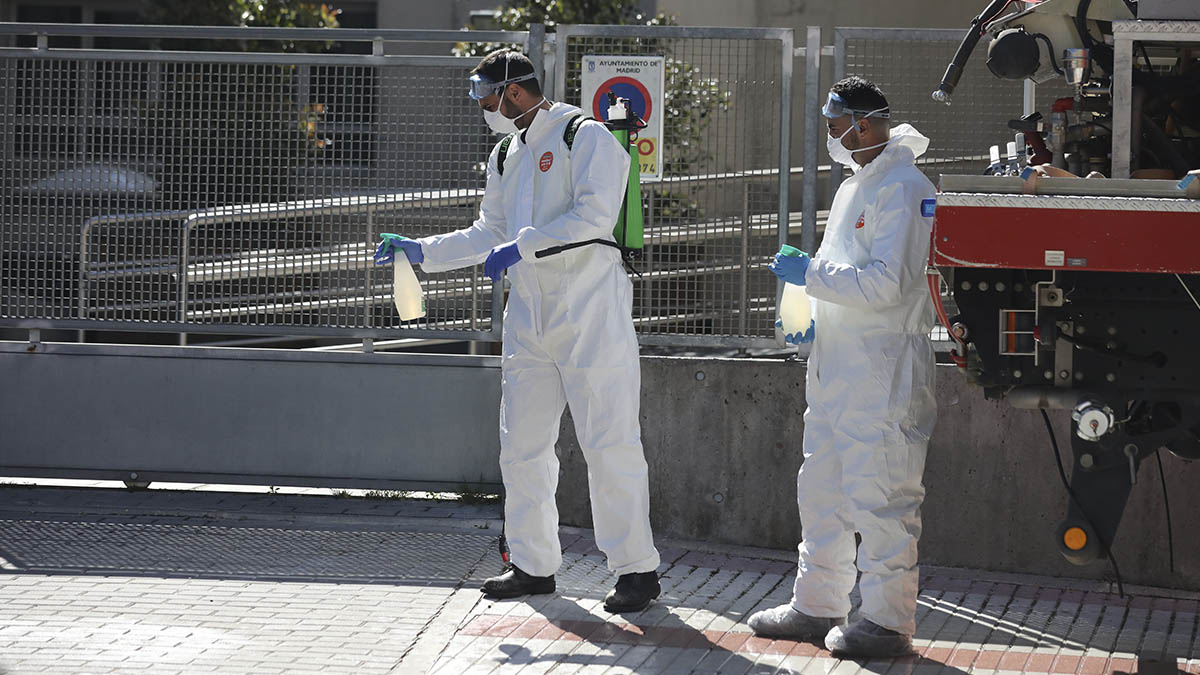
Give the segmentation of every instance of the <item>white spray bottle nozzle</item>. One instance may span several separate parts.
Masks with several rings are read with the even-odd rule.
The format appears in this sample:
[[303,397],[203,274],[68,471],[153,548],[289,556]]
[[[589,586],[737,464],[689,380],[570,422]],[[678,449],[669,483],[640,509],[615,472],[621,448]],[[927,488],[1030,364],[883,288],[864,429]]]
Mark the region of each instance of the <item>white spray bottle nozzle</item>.
[[626,119],[626,108],[624,104],[628,99],[617,99],[615,104],[609,106],[607,112],[607,119],[610,121]]

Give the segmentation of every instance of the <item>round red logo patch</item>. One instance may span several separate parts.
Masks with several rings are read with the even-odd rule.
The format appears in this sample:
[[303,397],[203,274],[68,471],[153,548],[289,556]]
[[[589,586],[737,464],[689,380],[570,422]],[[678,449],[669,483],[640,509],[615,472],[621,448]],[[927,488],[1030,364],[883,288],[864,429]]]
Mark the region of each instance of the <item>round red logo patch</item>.
[[548,151],[541,156],[539,164],[540,170],[543,172],[547,172],[551,167],[553,163],[553,156],[552,152]]

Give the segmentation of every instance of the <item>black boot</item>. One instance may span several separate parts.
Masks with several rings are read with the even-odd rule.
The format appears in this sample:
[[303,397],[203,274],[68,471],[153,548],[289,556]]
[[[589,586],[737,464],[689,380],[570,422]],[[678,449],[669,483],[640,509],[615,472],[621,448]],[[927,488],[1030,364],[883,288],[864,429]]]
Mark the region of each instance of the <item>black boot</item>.
[[547,594],[554,593],[556,588],[554,575],[542,577],[531,576],[512,564],[501,575],[486,579],[480,590],[488,597],[499,599],[515,598],[526,595]]
[[661,591],[657,573],[652,571],[649,572],[625,574],[619,577],[615,587],[605,598],[604,608],[611,613],[620,613],[641,611],[660,595]]

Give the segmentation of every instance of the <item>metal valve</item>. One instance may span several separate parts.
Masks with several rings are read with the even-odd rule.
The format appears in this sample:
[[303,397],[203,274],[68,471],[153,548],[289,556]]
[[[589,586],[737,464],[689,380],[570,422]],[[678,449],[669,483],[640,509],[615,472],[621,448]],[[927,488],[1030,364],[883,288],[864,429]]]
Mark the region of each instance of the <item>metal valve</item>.
[[1077,424],[1076,432],[1078,436],[1084,440],[1093,442],[1097,441],[1112,430],[1115,424],[1115,419],[1112,409],[1104,404],[1092,401],[1083,401],[1072,410],[1072,418]]

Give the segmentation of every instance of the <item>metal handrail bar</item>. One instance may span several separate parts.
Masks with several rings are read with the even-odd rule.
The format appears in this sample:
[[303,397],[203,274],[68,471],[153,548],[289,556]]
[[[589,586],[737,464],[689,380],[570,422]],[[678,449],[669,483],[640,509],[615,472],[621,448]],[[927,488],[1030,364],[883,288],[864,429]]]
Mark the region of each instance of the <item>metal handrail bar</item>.
[[[794,30],[790,28],[744,28],[693,26],[654,26],[632,25],[582,24],[561,24],[556,29],[556,35],[567,34],[571,37],[600,37],[623,38],[678,39],[713,38],[718,39],[771,39],[778,40],[791,39]],[[786,53],[789,59],[793,58],[790,48]]]
[[190,282],[188,263],[191,231],[199,227],[222,223],[285,217],[302,217],[333,214],[366,213],[369,220],[375,212],[395,207],[422,208],[470,203],[482,196],[483,191],[479,189],[459,189],[454,190],[331,198],[316,200],[226,206],[198,211],[186,217],[181,233],[181,247],[180,268],[182,272],[179,279],[180,323],[187,323],[188,286]]
[[190,264],[188,274],[191,280],[197,282],[288,276],[296,274],[308,274],[338,270],[356,270],[364,266],[375,248],[370,242],[355,242],[346,244],[339,244],[320,250],[304,252],[275,249],[239,253],[230,258]]
[[[658,181],[643,183],[643,191],[658,189],[662,185],[683,184],[701,184],[741,179],[760,180],[776,178],[780,170],[771,168],[719,173],[666,177]],[[988,154],[975,154],[946,157],[923,157],[916,160],[917,166],[933,166],[970,161],[988,160]],[[817,166],[818,174],[829,173],[836,167],[828,163]],[[802,176],[804,172],[804,167],[792,167],[788,174],[793,177]]]
[[528,35],[526,31],[391,29],[373,28],[309,28],[155,25],[121,24],[80,24],[0,22],[0,35],[44,35],[90,37],[240,39],[253,40],[363,42],[382,40],[388,42],[494,42],[511,43],[524,42]]
[[[483,190],[468,188],[454,190],[396,193],[295,201],[236,205],[201,209],[146,211],[123,214],[105,214],[88,218],[81,227],[79,298],[78,317],[84,320],[87,316],[87,282],[100,276],[111,277],[123,276],[114,270],[102,275],[94,274],[89,262],[90,238],[92,230],[100,226],[157,220],[183,219],[181,231],[181,255],[173,271],[168,265],[156,265],[150,270],[169,272],[187,268],[189,236],[192,229],[207,224],[236,221],[242,222],[289,216],[305,216],[358,213],[363,212],[370,214],[393,207],[427,208],[433,206],[449,206],[473,203],[481,197]],[[130,277],[142,273],[145,268],[132,264],[128,269]],[[180,283],[186,285],[186,272]],[[181,299],[186,300],[186,290]]]
[[[317,297],[339,293],[370,294],[353,296],[352,302],[367,303],[385,303],[391,300],[392,286],[390,282],[379,282],[364,288],[329,288],[304,291],[282,291],[274,293],[263,293],[219,296],[203,298],[196,302],[259,302],[275,298],[298,297]],[[462,278],[429,280],[422,284],[426,292],[436,293],[441,297],[453,298],[468,295],[482,286],[478,284],[473,286],[468,280]],[[158,300],[105,305],[90,308],[94,312],[112,312],[178,308],[178,300]],[[486,293],[490,290],[484,284],[481,293]]]
[[244,222],[284,217],[300,217],[357,213],[369,213],[397,206],[422,208],[470,203],[482,196],[483,190],[475,188],[462,188],[447,190],[391,193],[384,194],[232,205],[216,207],[192,211],[184,218],[191,227],[227,222]]
[[[389,339],[397,337],[394,328],[360,327],[301,326],[282,324],[194,324],[126,319],[107,321],[99,328],[92,319],[2,318],[0,326],[29,330],[99,330],[166,333],[204,333],[225,335],[325,337],[360,339],[364,338]],[[499,337],[477,331],[448,331],[419,328],[405,328],[405,334],[411,337],[449,339],[464,341],[498,341]]]
[[469,57],[426,55],[343,54],[194,51],[131,51],[96,49],[59,48],[49,49],[0,47],[0,58],[21,58],[36,57],[40,59],[60,61],[112,61],[146,63],[195,63],[273,65],[289,66],[302,65],[361,65],[471,68],[478,63],[477,59]]

